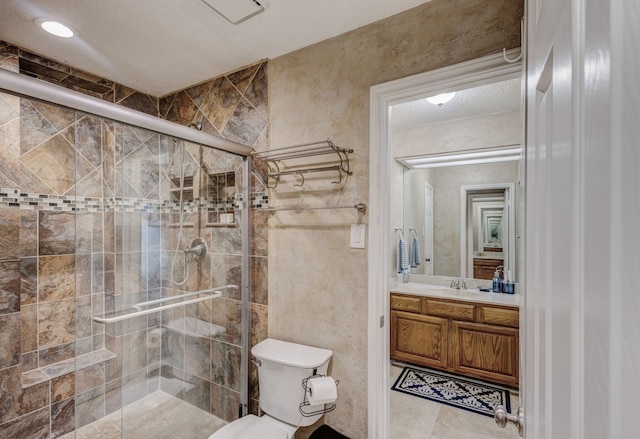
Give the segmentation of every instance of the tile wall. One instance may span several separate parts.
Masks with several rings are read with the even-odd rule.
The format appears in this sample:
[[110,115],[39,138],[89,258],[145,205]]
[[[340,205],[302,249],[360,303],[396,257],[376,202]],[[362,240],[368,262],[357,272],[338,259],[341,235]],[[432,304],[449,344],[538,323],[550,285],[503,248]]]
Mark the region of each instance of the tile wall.
[[[240,388],[240,291],[229,290],[215,306],[210,302],[121,323],[104,325],[93,323],[90,316],[126,307],[135,302],[181,293],[171,281],[171,270],[177,280],[184,276],[184,263],[172,260],[180,234],[175,186],[180,146],[164,136],[1,93],[0,104],[0,328],[0,437],[58,437],[159,389],[228,420],[237,417]],[[265,149],[267,140],[266,63],[260,63],[159,100],[0,42],[0,67],[34,76],[99,98],[188,125],[201,120],[205,131]],[[186,176],[193,182],[191,193],[183,192],[186,205],[182,233],[187,244],[196,236],[204,236],[211,252],[208,260],[193,266],[184,288],[193,291],[223,284],[239,284],[241,269],[239,215],[234,215],[233,224],[220,225],[217,210],[225,208],[211,176],[227,174],[239,192],[241,158],[193,145],[186,145]],[[253,329],[251,335],[254,342],[267,337],[267,252],[266,219],[263,212],[251,211],[253,237],[251,251]],[[204,333],[199,329],[203,322],[218,330]]]

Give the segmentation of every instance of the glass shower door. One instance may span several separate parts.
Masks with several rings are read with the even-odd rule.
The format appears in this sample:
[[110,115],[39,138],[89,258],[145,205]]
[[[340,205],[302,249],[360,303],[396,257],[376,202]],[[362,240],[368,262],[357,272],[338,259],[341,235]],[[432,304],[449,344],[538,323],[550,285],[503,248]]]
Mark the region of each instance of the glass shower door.
[[77,247],[88,246],[89,257],[76,268],[89,267],[92,316],[92,344],[114,358],[108,358],[93,381],[88,372],[76,371],[76,387],[93,386],[76,403],[76,437],[169,438],[205,438],[228,421],[237,418],[242,401],[243,351],[246,336],[241,289],[243,278],[242,211],[235,206],[236,195],[242,191],[244,161],[240,157],[142,129],[79,114],[77,118],[92,127],[76,129],[77,154],[76,168],[93,147],[96,175],[78,178],[76,193],[100,205],[98,212],[77,212]]

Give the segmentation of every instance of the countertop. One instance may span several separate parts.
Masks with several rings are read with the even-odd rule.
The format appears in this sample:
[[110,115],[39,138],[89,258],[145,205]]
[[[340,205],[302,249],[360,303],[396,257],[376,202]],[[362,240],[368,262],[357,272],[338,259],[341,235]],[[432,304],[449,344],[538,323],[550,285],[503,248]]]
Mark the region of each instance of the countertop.
[[389,289],[392,293],[409,294],[428,297],[453,299],[463,301],[511,306],[520,306],[521,294],[507,294],[486,292],[482,292],[477,289],[458,290],[449,288],[445,286],[419,283],[413,282],[397,284]]

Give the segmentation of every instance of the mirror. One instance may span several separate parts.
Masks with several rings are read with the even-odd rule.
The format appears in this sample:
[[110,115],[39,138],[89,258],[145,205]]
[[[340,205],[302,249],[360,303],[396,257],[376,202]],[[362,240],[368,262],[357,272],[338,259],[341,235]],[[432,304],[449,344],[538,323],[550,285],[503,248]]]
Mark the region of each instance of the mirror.
[[409,247],[417,237],[420,252],[419,265],[412,262],[411,273],[461,278],[492,279],[497,268],[503,266],[505,276],[511,273],[510,279],[515,281],[517,270],[515,188],[520,179],[521,126],[520,111],[520,78],[516,78],[457,90],[453,98],[444,104],[432,104],[425,99],[419,99],[394,105],[391,109],[391,141],[394,157],[403,167],[402,226]]

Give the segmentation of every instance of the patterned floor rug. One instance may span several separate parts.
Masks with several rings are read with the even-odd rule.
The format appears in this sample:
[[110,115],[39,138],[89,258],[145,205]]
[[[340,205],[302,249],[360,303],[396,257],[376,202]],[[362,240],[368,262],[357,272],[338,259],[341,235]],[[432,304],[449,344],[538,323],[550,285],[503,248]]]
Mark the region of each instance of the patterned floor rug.
[[487,384],[478,383],[434,372],[417,369],[406,366],[392,387],[393,390],[431,400],[491,417],[493,417],[493,408],[497,405],[503,405],[509,413],[511,412],[509,391]]

